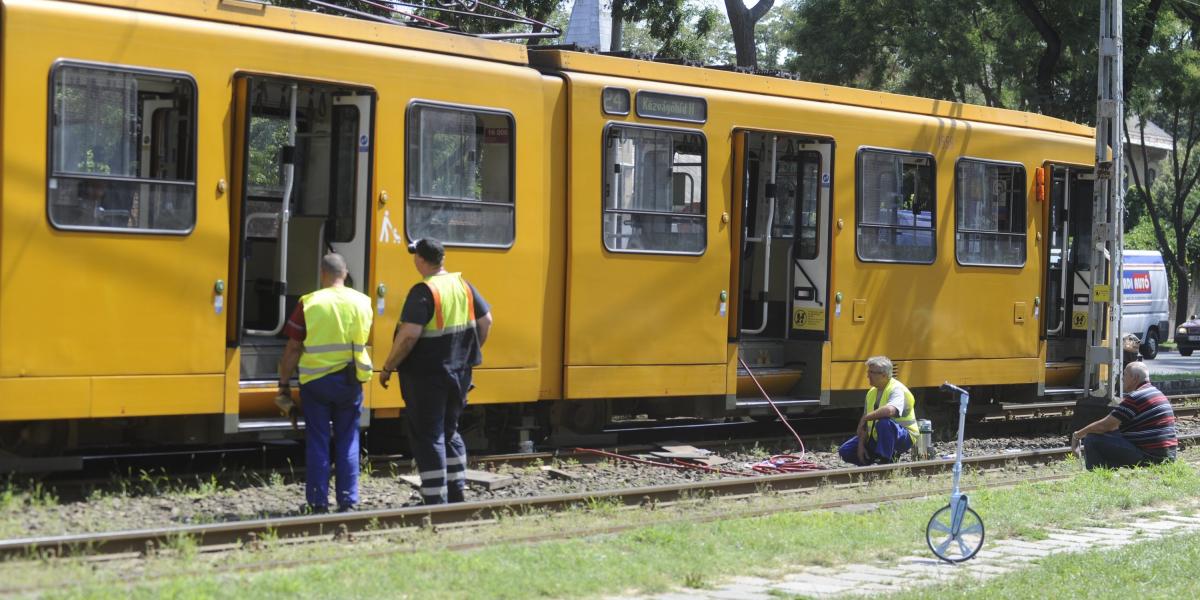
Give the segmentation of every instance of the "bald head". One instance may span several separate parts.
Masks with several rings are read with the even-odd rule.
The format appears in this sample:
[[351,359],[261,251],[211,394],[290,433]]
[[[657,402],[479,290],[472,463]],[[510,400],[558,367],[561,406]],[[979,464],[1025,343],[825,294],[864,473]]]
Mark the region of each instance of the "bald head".
[[1131,392],[1135,390],[1145,383],[1149,381],[1149,373],[1147,365],[1143,362],[1137,361],[1129,363],[1122,372],[1122,383],[1125,392]]

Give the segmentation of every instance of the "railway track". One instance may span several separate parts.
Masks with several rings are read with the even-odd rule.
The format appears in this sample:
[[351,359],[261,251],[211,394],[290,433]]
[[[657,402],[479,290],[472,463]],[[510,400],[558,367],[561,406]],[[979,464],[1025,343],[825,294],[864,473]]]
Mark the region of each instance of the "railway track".
[[[391,528],[424,527],[467,523],[536,512],[555,512],[601,502],[632,506],[666,503],[699,497],[732,497],[794,492],[830,485],[843,485],[883,478],[902,470],[915,475],[930,475],[948,472],[954,463],[949,460],[933,460],[856,468],[835,469],[785,475],[734,477],[710,481],[560,495],[498,500],[428,507],[423,506],[333,514],[262,519],[203,525],[89,534],[65,535],[0,541],[0,558],[5,560],[51,556],[135,554],[149,552],[183,538],[189,539],[200,549],[236,548],[263,538],[299,540],[305,538],[320,539]],[[963,458],[964,464],[976,469],[992,469],[1014,464],[1042,464],[1064,459],[1070,451],[1068,447]],[[1200,434],[1181,436],[1181,442],[1193,444]]]
[[[83,498],[92,490],[111,484],[113,477],[143,473],[181,473],[180,481],[205,480],[211,477],[232,477],[234,481],[271,478],[282,473],[286,480],[302,477],[303,469],[292,466],[303,457],[279,448],[233,447],[224,449],[192,450],[176,450],[159,453],[139,453],[84,457],[90,467],[81,472],[62,472],[44,480],[63,498]],[[754,423],[754,429],[746,429],[745,424],[692,423],[676,426],[636,428],[627,426],[623,431],[636,431],[648,439],[655,433],[658,440],[691,438],[691,445],[716,450],[745,447],[751,444],[788,446],[792,441],[777,423]],[[967,426],[982,435],[1023,435],[1012,428],[1033,427],[1041,430],[1071,416],[1075,405],[1074,401],[1029,404],[1000,404],[996,411]],[[494,470],[503,465],[518,468],[569,460],[584,465],[606,460],[602,457],[568,448],[545,451],[471,456],[471,467],[480,470]],[[403,455],[369,455],[370,467],[380,472],[407,471],[411,458]],[[850,429],[834,433],[809,431],[801,433],[810,448],[822,448],[840,443],[853,434]],[[1171,395],[1177,417],[1192,417],[1200,415],[1200,395]],[[647,453],[659,449],[659,445],[651,443],[614,444],[598,443],[590,446],[613,449],[624,454]],[[675,437],[680,432],[706,432],[710,437],[706,439],[696,435]],[[579,445],[589,445],[587,439],[581,439]],[[766,435],[772,429],[780,434]]]

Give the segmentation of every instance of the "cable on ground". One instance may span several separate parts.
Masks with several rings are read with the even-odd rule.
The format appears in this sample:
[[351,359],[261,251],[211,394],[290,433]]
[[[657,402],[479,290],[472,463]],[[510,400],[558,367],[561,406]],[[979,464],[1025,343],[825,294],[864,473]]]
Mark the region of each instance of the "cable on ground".
[[739,356],[739,362],[753,381],[763,397],[777,414],[780,420],[794,436],[799,445],[799,454],[795,455],[791,454],[775,455],[750,467],[757,473],[773,474],[820,470],[825,468],[818,464],[803,458],[806,452],[804,444],[801,438],[765,390],[744,360]]

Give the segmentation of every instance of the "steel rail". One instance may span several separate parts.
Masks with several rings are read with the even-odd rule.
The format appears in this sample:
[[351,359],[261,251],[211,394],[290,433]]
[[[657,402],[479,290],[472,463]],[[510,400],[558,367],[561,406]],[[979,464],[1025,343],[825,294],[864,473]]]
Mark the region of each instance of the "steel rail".
[[[748,478],[733,478],[678,484],[433,506],[422,506],[333,514],[260,519],[201,525],[16,539],[0,541],[0,559],[53,555],[137,553],[168,545],[174,540],[189,538],[199,547],[243,544],[264,537],[286,538],[337,535],[388,528],[442,525],[543,511],[561,511],[598,502],[616,502],[627,506],[648,505],[691,498],[758,495],[768,492],[790,492],[834,484],[854,483],[879,479],[902,470],[917,476],[948,472],[954,462],[947,460],[924,461]],[[1024,464],[1043,464],[1063,459],[1070,451],[1068,447],[963,458],[963,463],[978,468],[993,468],[1016,462]]]
[[[1029,403],[1001,403],[999,409],[994,412],[983,414],[980,422],[989,423],[1003,421],[1064,418],[1072,415],[1077,404],[1077,400]],[[1167,396],[1172,402],[1176,416],[1192,416],[1200,413],[1200,404],[1181,405],[1185,402],[1200,399],[1200,394],[1188,393]]]

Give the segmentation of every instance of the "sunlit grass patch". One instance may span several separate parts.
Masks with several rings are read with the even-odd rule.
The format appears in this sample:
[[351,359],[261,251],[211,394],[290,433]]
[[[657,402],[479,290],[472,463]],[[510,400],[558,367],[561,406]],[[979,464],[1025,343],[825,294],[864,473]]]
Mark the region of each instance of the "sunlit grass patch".
[[917,588],[889,597],[896,599],[937,598],[941,600],[961,598],[1019,598],[1040,599],[1045,598],[1090,600],[1096,598],[1196,598],[1200,585],[1190,573],[1190,566],[1200,562],[1200,534],[1184,534],[1177,536],[1150,540],[1117,549],[1098,550],[1076,553],[1057,553],[1042,559],[1035,564],[1014,572],[980,582],[966,577],[952,583],[937,586]]

